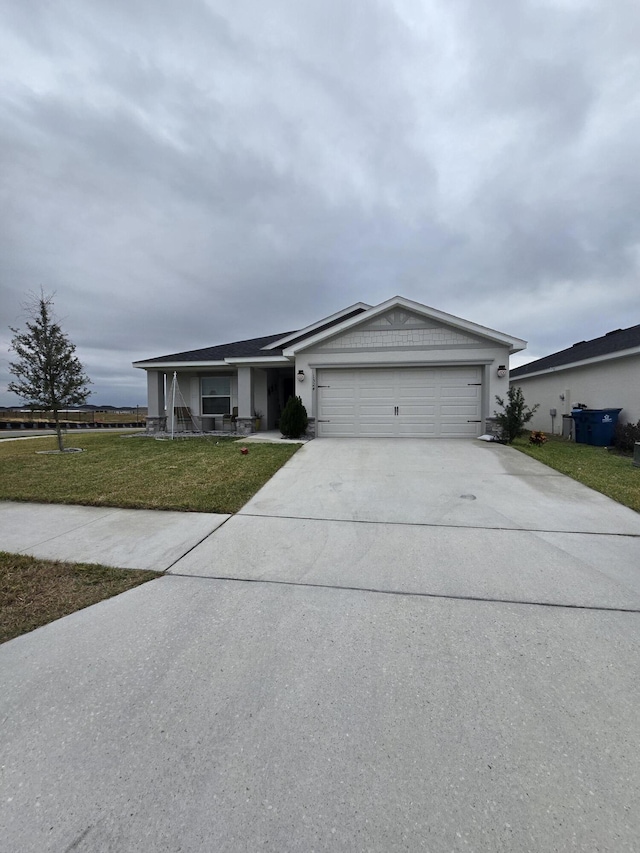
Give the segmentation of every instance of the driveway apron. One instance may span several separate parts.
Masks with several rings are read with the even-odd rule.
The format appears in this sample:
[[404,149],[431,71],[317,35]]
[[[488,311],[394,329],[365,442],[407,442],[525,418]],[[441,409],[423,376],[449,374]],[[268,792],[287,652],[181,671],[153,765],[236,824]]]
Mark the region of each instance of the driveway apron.
[[13,851],[340,851],[633,851],[640,836],[640,678],[640,516],[508,448],[468,441],[318,440],[305,445],[247,505],[174,563],[164,577],[0,646],[2,743],[0,846]]

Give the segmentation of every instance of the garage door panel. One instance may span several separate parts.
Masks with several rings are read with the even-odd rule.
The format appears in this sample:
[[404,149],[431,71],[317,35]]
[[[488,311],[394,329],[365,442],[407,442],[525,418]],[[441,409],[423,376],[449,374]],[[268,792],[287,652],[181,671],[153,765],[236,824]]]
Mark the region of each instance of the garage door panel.
[[389,437],[390,426],[388,422],[374,421],[365,420],[360,420],[359,424],[358,435],[365,437]]
[[426,387],[421,389],[417,388],[401,388],[396,398],[400,401],[410,400],[415,399],[433,401],[437,399],[438,395],[438,389],[434,386],[430,387]]
[[378,393],[374,387],[361,387],[358,392],[358,396],[361,401],[371,401],[382,404],[387,403],[391,405],[395,405],[396,396],[393,389],[381,388]]
[[437,437],[436,426],[434,422],[427,422],[413,423],[405,422],[399,424],[398,432],[397,434],[401,437],[428,438],[433,438]]
[[356,411],[354,406],[349,407],[345,406],[326,406],[324,410],[324,417],[335,419],[341,419],[344,421],[354,421],[356,418]]
[[399,394],[412,394],[435,393],[437,387],[440,383],[437,381],[435,376],[424,376],[420,379],[413,377],[410,382],[406,376],[400,376],[400,385],[397,386]]
[[393,410],[396,403],[395,397],[385,395],[381,397],[377,397],[373,394],[366,396],[360,394],[357,398],[359,406],[364,406],[375,407],[381,409],[385,408]]
[[441,417],[463,416],[472,418],[477,417],[478,411],[477,405],[457,405],[452,404],[448,405],[442,405],[440,408]]
[[358,412],[359,419],[362,421],[366,419],[371,420],[381,420],[390,421],[394,416],[394,406],[388,406],[382,407],[371,404],[370,406],[364,405],[360,405]]
[[455,386],[449,385],[442,385],[440,391],[440,397],[446,399],[451,397],[456,398],[460,398],[462,397],[475,399],[479,397],[480,386],[472,385]]
[[323,400],[326,405],[349,406],[355,409],[357,397],[357,395],[354,388],[354,392],[350,394],[345,394],[341,391],[340,393],[325,394]]
[[333,422],[329,423],[323,423],[321,435],[324,437],[355,437],[360,435],[360,433],[356,431],[355,423],[346,423]]
[[480,434],[481,396],[481,370],[477,368],[407,368],[371,369],[364,368],[347,372],[345,377],[339,369],[318,370],[318,436],[409,437],[474,437]]
[[421,403],[410,403],[404,402],[399,405],[399,417],[411,419],[416,417],[434,419],[437,413],[437,407],[435,404]]
[[478,425],[474,423],[466,424],[455,423],[457,424],[442,423],[440,433],[442,437],[457,438],[475,438],[478,434]]

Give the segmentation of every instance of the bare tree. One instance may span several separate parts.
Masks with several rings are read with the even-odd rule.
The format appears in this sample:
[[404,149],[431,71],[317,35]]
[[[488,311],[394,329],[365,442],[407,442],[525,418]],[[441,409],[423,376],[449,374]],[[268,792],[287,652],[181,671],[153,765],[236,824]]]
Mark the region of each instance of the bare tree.
[[27,403],[54,412],[59,451],[64,450],[59,412],[67,406],[84,404],[90,393],[88,386],[90,382],[79,359],[75,355],[75,347],[62,330],[53,313],[53,295],[46,295],[41,289],[40,296],[34,294],[31,302],[26,308],[27,318],[25,331],[9,327],[13,335],[11,349],[18,355],[18,361],[9,365],[9,371],[17,378],[9,383],[8,390],[18,395]]

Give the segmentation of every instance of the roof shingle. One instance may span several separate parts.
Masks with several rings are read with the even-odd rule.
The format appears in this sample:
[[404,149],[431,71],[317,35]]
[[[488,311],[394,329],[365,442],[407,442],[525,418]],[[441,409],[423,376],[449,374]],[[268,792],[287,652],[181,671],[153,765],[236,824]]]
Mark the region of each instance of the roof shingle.
[[581,341],[568,348],[516,368],[510,371],[510,377],[514,378],[545,370],[611,354],[640,346],[640,324],[624,329],[620,329],[609,332],[602,336],[588,341]]
[[154,358],[144,359],[144,363],[219,361],[228,358],[243,358],[257,356],[261,357],[278,356],[282,354],[282,349],[274,349],[263,352],[263,347],[293,333],[291,332],[284,332],[278,334],[240,341],[199,349],[171,354]]

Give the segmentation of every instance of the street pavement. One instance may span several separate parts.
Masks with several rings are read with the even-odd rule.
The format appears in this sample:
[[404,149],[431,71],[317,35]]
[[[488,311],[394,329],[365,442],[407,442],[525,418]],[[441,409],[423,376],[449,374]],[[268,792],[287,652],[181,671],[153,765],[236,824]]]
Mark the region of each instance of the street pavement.
[[2,745],[0,849],[10,851],[401,851],[637,851],[640,834],[640,677],[640,516],[505,446],[463,441],[326,440],[310,442],[234,517],[142,512],[138,522],[123,511],[0,504],[0,548],[70,558],[75,540],[85,561],[110,538],[121,538],[108,558],[167,570],[163,577],[0,646]]

